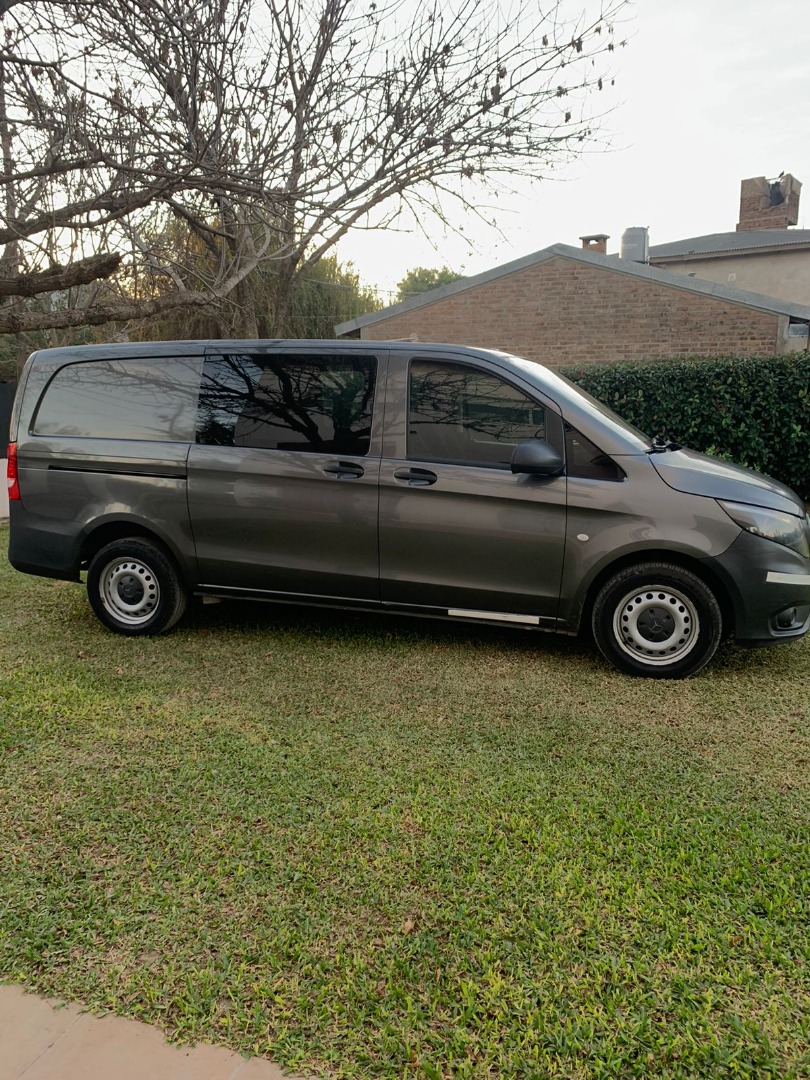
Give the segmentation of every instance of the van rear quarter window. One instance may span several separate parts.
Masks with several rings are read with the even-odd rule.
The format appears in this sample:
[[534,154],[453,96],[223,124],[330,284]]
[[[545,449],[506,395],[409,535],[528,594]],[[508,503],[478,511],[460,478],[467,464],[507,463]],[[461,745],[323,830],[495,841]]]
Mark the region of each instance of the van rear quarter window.
[[193,442],[202,358],[189,359],[92,361],[67,365],[58,371],[46,388],[33,422],[33,434],[44,436],[110,438],[137,440]]
[[230,354],[206,358],[201,385],[196,442],[203,444],[365,456],[369,451],[377,359],[373,357],[349,355]]

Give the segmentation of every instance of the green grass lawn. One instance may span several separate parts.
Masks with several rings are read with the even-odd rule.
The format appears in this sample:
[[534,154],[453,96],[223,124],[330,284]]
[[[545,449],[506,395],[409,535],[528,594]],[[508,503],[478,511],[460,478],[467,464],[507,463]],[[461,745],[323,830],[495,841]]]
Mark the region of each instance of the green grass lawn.
[[0,979],[161,1025],[176,1040],[204,1039],[269,1056],[293,1068],[337,1077],[810,1077],[810,647],[805,643],[751,653],[727,646],[699,677],[679,684],[634,680],[612,671],[588,644],[514,631],[235,604],[193,609],[175,633],[155,640],[129,640],[103,631],[76,585],[29,578],[12,571],[0,555]]

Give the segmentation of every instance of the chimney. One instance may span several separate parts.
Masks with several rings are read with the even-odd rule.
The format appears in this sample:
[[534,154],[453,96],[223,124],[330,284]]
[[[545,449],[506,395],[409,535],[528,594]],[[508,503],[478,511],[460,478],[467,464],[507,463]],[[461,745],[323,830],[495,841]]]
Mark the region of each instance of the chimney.
[[609,238],[609,234],[592,234],[579,237],[582,243],[582,250],[607,255],[607,242]]
[[778,178],[770,180],[765,177],[758,177],[742,180],[741,185],[739,221],[736,227],[736,232],[763,229],[783,229],[797,224],[801,187],[801,183],[791,175],[782,173]]
[[649,238],[648,227],[628,227],[621,236],[620,257],[624,260],[645,264],[649,263]]

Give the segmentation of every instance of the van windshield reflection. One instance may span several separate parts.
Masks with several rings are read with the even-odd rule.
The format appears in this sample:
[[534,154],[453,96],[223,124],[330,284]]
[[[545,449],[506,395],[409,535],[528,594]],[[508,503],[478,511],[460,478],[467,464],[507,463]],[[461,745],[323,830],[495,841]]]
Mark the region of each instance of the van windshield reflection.
[[558,398],[560,404],[569,403],[576,406],[578,412],[585,412],[593,419],[608,425],[630,439],[636,446],[639,453],[649,451],[653,441],[643,432],[626,421],[613,410],[567,378],[534,361],[504,353],[500,353],[513,365],[521,369],[531,381],[541,389]]

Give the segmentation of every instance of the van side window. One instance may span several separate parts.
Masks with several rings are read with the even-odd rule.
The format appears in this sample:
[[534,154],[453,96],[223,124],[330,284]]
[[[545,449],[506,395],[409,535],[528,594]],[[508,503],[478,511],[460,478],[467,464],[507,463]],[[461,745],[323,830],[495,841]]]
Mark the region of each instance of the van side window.
[[331,355],[229,354],[206,358],[201,385],[196,440],[201,444],[365,456],[369,451],[373,400],[376,377],[376,358],[353,355]]
[[407,451],[409,459],[445,461],[494,467],[508,467],[514,447],[525,440],[545,437],[545,409],[509,384],[489,373],[466,365],[430,360],[413,360],[410,366],[410,401]]
[[615,481],[623,480],[626,474],[610,457],[601,451],[598,447],[569,424],[565,422],[566,472],[567,476]]
[[135,359],[81,362],[67,365],[57,372],[46,389],[34,419],[33,434],[45,436],[128,439],[134,440],[193,442],[202,357],[185,359]]

